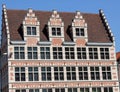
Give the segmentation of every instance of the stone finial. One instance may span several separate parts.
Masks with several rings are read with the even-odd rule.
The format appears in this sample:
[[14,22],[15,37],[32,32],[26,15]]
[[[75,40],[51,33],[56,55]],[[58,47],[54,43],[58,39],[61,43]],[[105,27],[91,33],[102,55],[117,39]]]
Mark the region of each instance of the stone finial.
[[55,10],[53,10],[53,13],[51,17],[55,18],[59,18],[60,17],[57,11]]
[[3,9],[6,9],[6,5],[4,3],[2,6]]
[[81,11],[76,11],[76,15],[75,18],[83,19],[81,18],[83,18],[80,12]]
[[30,8],[28,9],[29,13],[32,13],[33,12],[32,8]]

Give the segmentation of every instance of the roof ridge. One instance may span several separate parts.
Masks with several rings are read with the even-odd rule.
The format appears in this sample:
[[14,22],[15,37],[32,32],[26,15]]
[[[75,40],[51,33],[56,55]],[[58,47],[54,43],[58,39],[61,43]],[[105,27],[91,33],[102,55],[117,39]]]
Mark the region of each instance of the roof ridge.
[[[75,12],[71,11],[56,11],[59,13],[63,13],[76,14],[76,10]],[[7,11],[28,11],[29,7],[27,10],[23,9],[7,9]],[[38,12],[47,12],[51,13],[53,11],[51,10],[52,11],[42,10],[34,10],[33,8],[33,11]],[[88,14],[95,15],[99,15],[99,13],[93,13],[83,12],[79,12],[82,14]]]

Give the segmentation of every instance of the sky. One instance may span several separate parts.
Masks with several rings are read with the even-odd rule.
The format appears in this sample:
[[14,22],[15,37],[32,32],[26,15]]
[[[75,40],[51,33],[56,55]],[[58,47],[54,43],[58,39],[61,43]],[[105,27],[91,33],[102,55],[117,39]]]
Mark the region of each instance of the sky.
[[[120,18],[119,19],[120,15],[120,0],[0,0],[0,24],[1,26],[1,21],[2,17],[1,19],[2,9],[2,4],[6,4],[6,8],[9,9],[22,9],[27,10],[28,8],[32,8],[33,10],[37,10],[50,11],[55,10],[65,12],[74,12],[78,11],[88,13],[99,13],[99,9],[102,9],[103,10],[108,21],[108,23],[110,27],[115,38],[115,40],[116,52],[120,51],[120,22],[119,24]],[[1,31],[1,27],[0,25],[0,29]]]

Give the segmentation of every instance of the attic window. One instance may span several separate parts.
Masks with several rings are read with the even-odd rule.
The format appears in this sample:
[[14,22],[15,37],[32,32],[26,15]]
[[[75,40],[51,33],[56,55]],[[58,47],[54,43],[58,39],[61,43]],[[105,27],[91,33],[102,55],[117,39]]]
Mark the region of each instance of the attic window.
[[57,27],[53,27],[52,30],[52,36],[61,36],[61,28]]
[[27,27],[27,35],[36,35],[36,27]]
[[84,32],[84,28],[77,28],[75,29],[76,35],[77,36],[85,36]]

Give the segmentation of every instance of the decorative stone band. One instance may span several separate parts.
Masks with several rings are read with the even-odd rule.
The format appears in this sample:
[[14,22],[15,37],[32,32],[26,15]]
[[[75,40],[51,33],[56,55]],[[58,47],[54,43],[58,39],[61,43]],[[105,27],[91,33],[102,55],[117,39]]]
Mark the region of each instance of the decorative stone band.
[[110,81],[101,82],[95,81],[97,82],[68,82],[70,83],[66,82],[48,82],[42,83],[44,82],[40,83],[35,82],[37,83],[23,83],[25,84],[21,83],[16,83],[10,84],[10,88],[47,88],[45,87],[49,88],[58,87],[56,88],[61,87],[93,87],[100,86],[98,87],[102,86],[100,87],[105,86],[105,87],[110,86],[114,86],[118,87],[119,83],[114,81],[110,82]]

